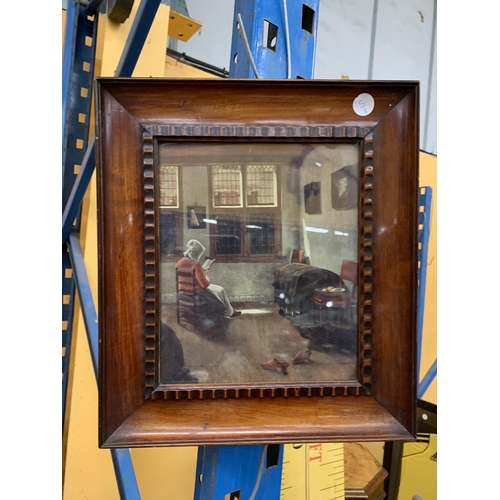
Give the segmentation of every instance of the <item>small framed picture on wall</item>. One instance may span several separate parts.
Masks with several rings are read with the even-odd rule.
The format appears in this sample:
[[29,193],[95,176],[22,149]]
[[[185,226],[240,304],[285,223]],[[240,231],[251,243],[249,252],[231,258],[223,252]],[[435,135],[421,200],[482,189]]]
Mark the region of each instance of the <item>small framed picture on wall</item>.
[[310,215],[321,214],[321,184],[318,180],[318,182],[312,182],[304,186],[305,212]]
[[350,165],[342,168],[331,174],[331,194],[332,208],[339,210],[349,210],[357,207],[358,201],[358,186],[359,182],[358,165]]
[[186,216],[187,220],[187,225],[189,229],[206,229],[206,220],[207,216],[206,207],[204,206],[193,205],[187,207],[187,212]]

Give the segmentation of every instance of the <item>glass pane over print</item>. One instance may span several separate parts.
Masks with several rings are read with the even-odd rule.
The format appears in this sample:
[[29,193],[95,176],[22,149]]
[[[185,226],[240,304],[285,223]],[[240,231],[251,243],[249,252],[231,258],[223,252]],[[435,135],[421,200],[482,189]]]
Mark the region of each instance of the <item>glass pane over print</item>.
[[[359,183],[359,144],[350,144],[206,142],[159,142],[159,165],[176,165],[179,181],[176,216],[161,215],[160,242],[163,248],[173,248],[173,240],[177,241],[176,257],[160,262],[161,313],[160,366],[161,382],[172,386],[228,384],[269,385],[280,383],[339,383],[357,381],[357,322]],[[198,224],[191,223],[194,210]]]

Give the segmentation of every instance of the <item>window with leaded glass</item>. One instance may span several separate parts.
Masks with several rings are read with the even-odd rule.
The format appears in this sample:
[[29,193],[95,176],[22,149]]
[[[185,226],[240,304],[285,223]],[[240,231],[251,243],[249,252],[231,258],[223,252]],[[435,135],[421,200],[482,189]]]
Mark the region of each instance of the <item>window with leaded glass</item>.
[[211,168],[212,218],[214,222],[210,225],[211,237],[211,255],[230,261],[252,261],[279,257],[281,250],[281,220],[278,191],[278,166],[269,164],[244,164],[227,166],[218,165]]
[[178,166],[159,165],[159,203],[160,207],[164,207],[179,208],[179,189]]
[[212,170],[212,184],[213,206],[216,207],[239,207],[243,206],[242,201],[242,172],[240,166],[214,166]]
[[273,165],[247,165],[245,169],[246,177],[246,204],[248,207],[267,206],[277,206],[277,194],[276,167]]
[[241,216],[237,214],[217,214],[216,219],[216,251],[217,255],[240,255],[242,250],[242,237]]
[[158,166],[158,180],[157,184],[159,193],[159,198],[160,248],[161,255],[166,258],[173,258],[179,255],[182,249],[182,213],[180,210],[180,174],[178,166],[164,165]]
[[249,251],[250,255],[265,255],[274,254],[276,249],[275,242],[276,237],[275,224],[275,214],[271,213],[267,214],[262,214],[249,214],[248,219],[248,223],[246,227],[248,233],[249,247]]

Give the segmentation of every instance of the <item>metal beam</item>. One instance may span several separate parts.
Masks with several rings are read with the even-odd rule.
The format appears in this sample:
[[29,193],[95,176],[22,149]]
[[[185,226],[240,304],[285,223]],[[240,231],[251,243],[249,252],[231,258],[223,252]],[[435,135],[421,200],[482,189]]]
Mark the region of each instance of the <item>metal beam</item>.
[[313,75],[318,20],[319,0],[284,0],[272,2],[261,0],[248,1],[235,0],[233,35],[231,48],[230,77],[237,78],[248,78],[311,79]]
[[[135,17],[114,76],[121,77],[128,77],[132,76],[134,70],[146,39],[159,6],[161,0],[143,0],[140,4]],[[73,181],[71,189],[63,199],[65,203],[63,211],[62,230],[62,242],[65,243],[73,226],[73,221],[80,208],[85,193],[95,168],[94,138],[92,137],[88,145],[81,163],[80,171],[76,179]]]
[[161,2],[160,0],[142,0],[140,3],[132,24],[130,31],[117,67],[114,76],[119,77],[125,77],[132,76],[134,70],[146,39]]
[[77,176],[63,212],[62,223],[62,243],[64,244],[67,240],[73,227],[74,221],[78,214],[86,191],[90,182],[93,173],[95,168],[95,135],[90,140],[79,172]]
[[[72,1],[67,6],[63,61],[62,84],[63,123],[62,130],[62,198],[63,207],[67,204],[77,176],[77,169],[82,164],[89,130],[90,101],[95,53],[95,38],[97,30],[97,18],[89,17],[79,3]],[[72,328],[74,308],[74,284],[71,265],[64,238],[62,248],[62,365],[62,420],[64,424],[72,339]],[[71,227],[79,228],[79,211],[81,203],[79,201],[71,212],[71,218],[67,217],[67,235]]]
[[111,454],[118,486],[120,497],[121,500],[140,500],[140,495],[131,457],[129,449],[112,449]]
[[64,46],[63,87],[62,103],[63,107],[62,142],[63,146],[62,157],[62,200],[64,209],[66,205],[85,154],[88,139],[94,62],[95,58],[95,41],[97,29],[97,16],[90,17],[85,14],[84,8],[71,1],[68,5],[65,42]]
[[[68,4],[63,66],[63,161],[62,166],[63,186],[62,255],[63,299],[63,399],[62,418],[64,426],[74,303],[74,289],[78,291],[96,379],[98,374],[98,320],[83,257],[78,233],[75,229],[79,228],[78,214],[95,167],[94,136],[87,143],[98,15],[90,16],[81,3],[70,1]],[[122,54],[123,67],[117,71],[117,76],[131,76],[151,24],[159,4],[159,0],[152,2],[147,0],[140,5],[149,15],[141,16],[141,28],[136,27],[128,39],[126,53]],[[118,449],[111,452],[120,498],[124,500],[139,500],[140,496],[129,449]],[[145,32],[139,49],[134,45],[142,36],[137,36],[137,30]],[[75,166],[79,166],[79,172],[75,173]],[[131,36],[135,37],[133,42],[129,40]]]
[[73,272],[73,277],[77,288],[88,340],[94,372],[97,380],[98,366],[98,321],[86,268],[78,234],[74,230],[70,235],[68,244],[68,248]]
[[437,375],[437,358],[431,366],[418,385],[417,394],[418,399],[422,399],[425,393]]
[[419,209],[418,257],[419,264],[418,275],[418,306],[417,329],[417,371],[418,381],[417,388],[418,398],[421,398],[437,373],[437,361],[434,362],[435,371],[431,369],[426,375],[425,379],[425,391],[423,384],[420,380],[422,349],[423,339],[423,331],[425,304],[428,252],[431,226],[432,188],[427,186],[420,187],[419,202],[420,211]]

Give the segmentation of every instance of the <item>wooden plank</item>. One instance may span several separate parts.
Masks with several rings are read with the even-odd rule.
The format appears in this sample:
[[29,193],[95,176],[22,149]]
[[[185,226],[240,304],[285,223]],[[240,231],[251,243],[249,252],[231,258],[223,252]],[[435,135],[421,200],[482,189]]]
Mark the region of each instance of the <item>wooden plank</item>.
[[345,467],[345,496],[346,500],[357,499],[380,500],[386,497],[383,486],[384,480],[388,475],[387,471],[377,461],[364,446],[358,443],[347,443],[344,445]]

